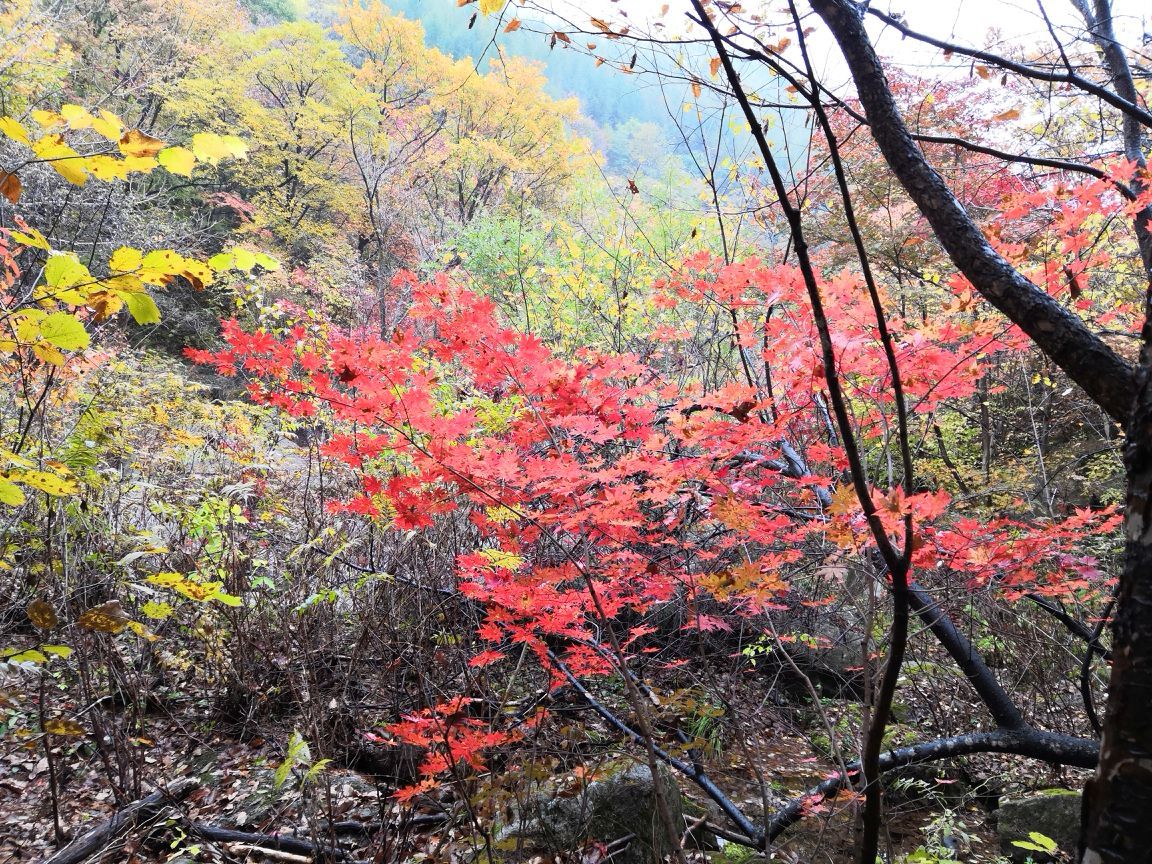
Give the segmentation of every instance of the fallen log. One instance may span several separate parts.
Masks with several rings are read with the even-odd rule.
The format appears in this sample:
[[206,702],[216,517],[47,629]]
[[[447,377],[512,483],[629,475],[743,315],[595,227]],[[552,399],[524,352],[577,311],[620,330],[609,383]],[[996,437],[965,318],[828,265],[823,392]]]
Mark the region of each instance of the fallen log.
[[184,778],[173,782],[151,794],[124,807],[95,828],[82,835],[43,861],[42,864],[78,864],[107,846],[142,822],[153,819],[170,806],[186,799],[201,782],[192,778]]
[[203,822],[190,821],[184,823],[184,828],[190,834],[207,841],[219,843],[237,843],[252,847],[307,857],[311,860],[324,860],[347,861],[352,857],[342,849],[326,845],[318,844],[300,837],[250,832],[223,828]]

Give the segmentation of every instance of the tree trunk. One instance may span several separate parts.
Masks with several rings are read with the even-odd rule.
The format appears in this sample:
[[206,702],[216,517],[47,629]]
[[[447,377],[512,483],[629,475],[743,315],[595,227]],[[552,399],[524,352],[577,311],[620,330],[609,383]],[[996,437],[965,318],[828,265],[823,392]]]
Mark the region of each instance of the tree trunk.
[[1152,393],[1148,366],[1152,355],[1152,324],[1146,322],[1137,403],[1129,427],[1125,458],[1128,481],[1125,515],[1125,561],[1120,583],[1113,629],[1112,670],[1098,772],[1085,789],[1082,864],[1133,864],[1152,861],[1152,716],[1152,580]]

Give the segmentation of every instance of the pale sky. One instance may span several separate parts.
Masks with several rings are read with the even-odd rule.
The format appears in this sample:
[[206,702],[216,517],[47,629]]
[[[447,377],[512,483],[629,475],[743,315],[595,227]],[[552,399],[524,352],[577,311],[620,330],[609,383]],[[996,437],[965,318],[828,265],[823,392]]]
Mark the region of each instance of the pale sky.
[[[892,14],[902,13],[913,28],[939,38],[959,40],[969,44],[982,45],[990,28],[995,27],[1001,30],[1005,39],[1030,42],[1049,41],[1048,33],[1040,13],[1040,0],[874,0],[875,7]],[[684,11],[690,7],[686,0],[534,0],[536,4],[563,11],[572,21],[587,20],[588,15],[597,15],[607,20],[618,20],[621,13],[626,11],[631,21],[641,24],[646,17],[650,22],[663,21],[670,28],[680,29]],[[1144,33],[1152,31],[1152,5],[1146,0],[1112,0],[1117,36],[1126,44],[1140,46]],[[1069,0],[1042,0],[1045,10],[1058,29],[1083,23]],[[743,0],[744,11],[755,11],[757,7],[763,8],[769,18],[781,18],[779,0]],[[895,53],[900,51],[898,33],[893,38],[881,41],[882,50]],[[661,19],[660,10],[667,4],[669,13]]]
[[[996,28],[1001,44],[1030,48],[1053,44],[1040,11],[1042,6],[1065,45],[1084,30],[1083,22],[1070,0],[873,0],[873,7],[894,15],[902,13],[910,28],[945,41],[997,51],[996,42],[989,43],[991,29]],[[686,30],[685,12],[691,8],[688,0],[528,0],[527,5],[554,9],[570,21],[586,28],[590,16],[597,16],[616,25],[625,12],[635,31],[645,31],[655,36],[682,35]],[[881,55],[909,67],[950,66],[960,75],[966,67],[962,62],[947,63],[939,50],[905,38],[869,15],[869,27]],[[1145,34],[1152,33],[1152,2],[1148,0],[1113,0],[1114,22],[1118,39],[1128,47],[1143,48],[1152,66],[1152,42],[1146,44]],[[828,83],[846,82],[849,77],[834,43],[821,25],[809,39],[810,54]],[[767,21],[787,21],[786,6],[779,0],[742,0],[743,16],[762,9]],[[520,0],[512,0],[508,12],[514,14]],[[659,14],[664,6],[669,7],[666,15]]]

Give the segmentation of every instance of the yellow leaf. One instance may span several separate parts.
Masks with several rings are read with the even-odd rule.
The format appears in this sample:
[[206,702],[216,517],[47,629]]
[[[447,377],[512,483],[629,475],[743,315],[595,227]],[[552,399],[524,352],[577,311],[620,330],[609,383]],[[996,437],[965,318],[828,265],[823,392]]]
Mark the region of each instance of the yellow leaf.
[[43,362],[55,366],[62,366],[66,363],[67,359],[61,351],[49,343],[45,342],[39,342],[32,345],[31,349],[34,355]]
[[17,339],[23,343],[29,343],[39,338],[40,331],[39,322],[48,314],[40,309],[26,309],[17,314],[15,322]]
[[85,109],[80,106],[72,104],[64,104],[61,109],[60,114],[72,129],[78,130],[90,128],[95,118]]
[[26,145],[30,145],[30,138],[28,133],[24,126],[13,118],[6,116],[0,117],[0,132],[11,139],[17,141]]
[[189,580],[184,580],[181,584],[174,586],[176,591],[189,598],[201,602],[205,602],[211,599],[219,592],[224,583],[218,581],[214,582],[202,583],[196,582]]
[[499,549],[491,549],[481,549],[480,554],[489,561],[489,566],[496,568],[513,571],[519,568],[523,563],[524,559],[516,554]]
[[237,136],[233,135],[223,135],[221,140],[229,155],[236,159],[246,159],[249,150],[249,146],[244,140]]
[[48,658],[41,652],[35,649],[31,649],[23,652],[14,653],[4,657],[0,655],[4,659],[10,662],[18,662],[45,663]]
[[131,619],[125,612],[118,600],[112,600],[87,610],[78,618],[76,623],[83,628],[116,634],[124,630]]
[[44,250],[50,250],[50,245],[44,236],[36,228],[28,228],[26,232],[22,232],[13,230],[11,233],[12,238],[23,245],[38,248]]
[[51,604],[43,600],[38,599],[28,605],[26,613],[30,621],[38,628],[47,631],[56,627],[58,623],[58,617]]
[[507,0],[479,0],[479,5],[481,14],[488,15],[500,12]]
[[130,273],[128,274],[122,274],[110,277],[104,281],[104,285],[114,293],[120,294],[125,293],[137,293],[146,290],[143,281],[135,274]]
[[50,495],[58,497],[75,493],[78,489],[78,485],[75,479],[51,472],[36,470],[25,470],[16,478],[26,485],[40,490]]
[[119,141],[119,149],[127,157],[149,158],[154,156],[164,148],[164,142],[146,134],[137,128],[123,134]]
[[130,630],[138,636],[150,642],[158,641],[160,637],[157,636],[150,631],[142,624],[136,621],[129,621],[127,625]]
[[163,620],[171,616],[174,611],[173,607],[168,602],[148,601],[141,606],[141,612],[147,617],[156,620]]
[[98,154],[88,157],[85,161],[86,168],[98,179],[106,181],[118,179],[126,179],[129,173],[128,167],[125,161],[106,154]]
[[174,588],[186,581],[184,575],[174,572],[162,572],[145,577],[147,582],[168,588]]
[[0,447],[0,457],[9,463],[23,467],[35,467],[36,463],[32,460],[4,448]]
[[846,516],[855,513],[859,508],[859,501],[852,486],[848,485],[843,485],[835,491],[832,497],[832,502],[828,509],[832,515],[842,515]]
[[187,267],[187,262],[185,258],[172,250],[155,250],[145,255],[142,260],[142,267],[149,270],[153,270],[169,276],[179,275]]
[[140,250],[130,247],[119,247],[112,255],[109,261],[109,269],[113,271],[122,273],[129,272],[133,272],[139,269],[142,264],[142,254]]
[[102,110],[99,117],[93,118],[91,126],[94,130],[103,137],[113,142],[118,142],[123,134],[123,124],[119,117],[106,110]]
[[197,159],[192,151],[180,146],[166,148],[158,153],[157,158],[160,165],[171,173],[186,177],[190,177]]
[[197,133],[192,140],[192,151],[197,159],[212,165],[218,164],[220,160],[233,155],[232,149],[222,137],[213,133]]
[[203,290],[206,285],[211,283],[215,277],[215,272],[206,264],[200,261],[186,260],[186,265],[184,270],[179,274],[189,281],[195,290]]
[[49,128],[66,125],[66,121],[63,116],[55,112],[37,109],[31,112],[31,116],[36,123],[45,128]]
[[85,728],[78,723],[72,720],[64,718],[53,718],[45,721],[43,728],[45,732],[56,735],[76,737],[85,735]]
[[97,321],[103,321],[115,314],[124,306],[123,295],[109,291],[96,291],[89,295],[86,301],[87,305],[95,311]]
[[158,162],[154,156],[126,156],[123,161],[127,171],[132,172],[147,173],[157,168]]
[[39,159],[47,163],[66,180],[72,184],[81,186],[85,184],[87,177],[84,167],[84,158],[64,142],[62,136],[57,134],[45,136],[32,144],[32,148]]

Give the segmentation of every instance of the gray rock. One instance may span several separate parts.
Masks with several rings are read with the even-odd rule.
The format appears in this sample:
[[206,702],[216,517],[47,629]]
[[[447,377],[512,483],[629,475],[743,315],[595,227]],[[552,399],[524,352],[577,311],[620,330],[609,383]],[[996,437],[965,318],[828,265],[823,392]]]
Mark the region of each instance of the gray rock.
[[[505,860],[521,860],[534,855],[571,851],[588,841],[609,843],[634,834],[626,850],[613,856],[613,864],[658,864],[672,849],[658,814],[654,785],[650,769],[644,765],[630,765],[593,781],[579,794],[569,797],[539,797],[528,805],[519,820],[498,833],[496,847]],[[681,794],[670,772],[662,767],[659,773],[661,789],[675,825],[680,829],[684,822]]]
[[1026,798],[1003,802],[997,812],[997,829],[1002,853],[1015,862],[1023,862],[1030,856],[1036,861],[1047,861],[1052,859],[1041,852],[1027,850],[1013,845],[1013,841],[1029,841],[1029,833],[1034,832],[1042,834],[1056,842],[1059,851],[1072,855],[1076,853],[1081,821],[1081,793],[1055,788]]

